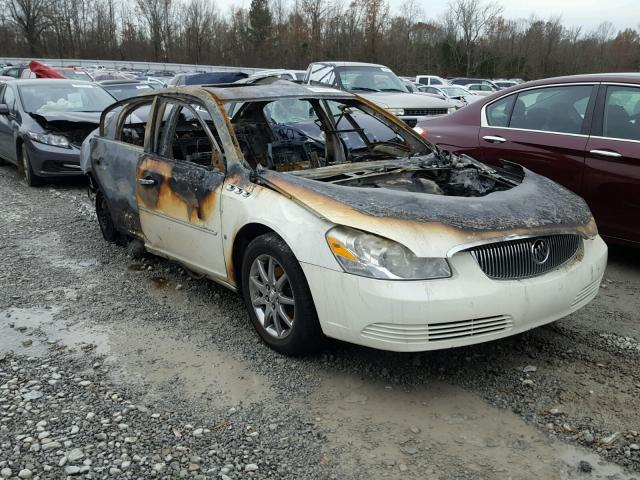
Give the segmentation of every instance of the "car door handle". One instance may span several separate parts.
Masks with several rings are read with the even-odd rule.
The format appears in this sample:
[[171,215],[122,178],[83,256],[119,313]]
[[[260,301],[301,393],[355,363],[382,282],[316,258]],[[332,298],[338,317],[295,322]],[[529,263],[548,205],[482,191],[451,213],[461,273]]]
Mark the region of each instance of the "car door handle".
[[505,138],[499,136],[487,135],[488,136],[483,136],[483,140],[484,140],[490,143],[503,143],[507,141]]
[[157,181],[153,178],[149,176],[148,176],[144,178],[138,178],[137,180],[138,184],[146,186],[150,186],[158,184],[157,183]]
[[620,153],[610,150],[593,149],[588,152],[594,155],[595,155],[614,158],[619,158],[623,156]]

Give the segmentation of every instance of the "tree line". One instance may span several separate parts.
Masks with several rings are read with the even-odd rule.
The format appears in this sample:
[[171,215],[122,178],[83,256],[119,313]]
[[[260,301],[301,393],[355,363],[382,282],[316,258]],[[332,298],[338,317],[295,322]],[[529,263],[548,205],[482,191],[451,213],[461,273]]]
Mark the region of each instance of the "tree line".
[[253,0],[248,8],[233,7],[223,12],[210,0],[0,0],[0,52],[3,56],[148,61],[255,67],[305,69],[310,62],[320,60],[344,60],[382,63],[402,75],[430,74],[533,79],[565,74],[612,71],[638,71],[640,67],[640,28],[617,31],[606,21],[591,31],[578,27],[565,27],[561,18],[541,18],[513,19],[505,18],[501,4],[484,0],[452,0],[446,13],[439,18],[429,18],[416,0],[407,0],[395,14],[386,0]]

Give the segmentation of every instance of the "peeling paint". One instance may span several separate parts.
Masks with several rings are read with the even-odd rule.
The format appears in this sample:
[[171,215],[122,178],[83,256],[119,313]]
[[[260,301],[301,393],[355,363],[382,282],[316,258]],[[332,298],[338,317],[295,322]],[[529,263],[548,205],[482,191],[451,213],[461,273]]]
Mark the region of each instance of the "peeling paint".
[[199,168],[179,162],[161,161],[146,156],[137,169],[137,178],[150,178],[156,181],[155,185],[137,185],[138,202],[147,208],[177,219],[200,226],[205,225],[208,219],[215,213],[216,197],[220,192],[224,178],[224,174],[203,168]]

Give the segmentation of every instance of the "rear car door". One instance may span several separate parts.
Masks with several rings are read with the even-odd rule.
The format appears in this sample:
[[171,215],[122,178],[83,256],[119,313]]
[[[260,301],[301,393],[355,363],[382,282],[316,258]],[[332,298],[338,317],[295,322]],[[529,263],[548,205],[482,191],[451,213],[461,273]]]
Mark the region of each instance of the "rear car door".
[[619,239],[640,243],[640,85],[616,85],[601,85],[595,112],[593,129],[587,145],[586,152],[584,183],[584,197],[591,209],[602,234]]
[[527,89],[498,99],[486,105],[481,111],[481,127],[479,133],[479,153],[482,160],[488,163],[497,164],[499,160],[507,160],[521,165],[535,172],[548,177],[579,194],[581,193],[584,162],[584,155],[591,123],[591,119],[597,88],[595,84],[577,84],[542,87]]
[[137,165],[145,147],[145,138],[149,135],[150,114],[154,97],[145,97],[115,104],[103,114],[105,118],[100,136],[91,139],[90,156],[92,179],[97,182],[97,186],[104,194],[114,223],[124,233],[139,238],[143,238],[139,220],[139,216],[136,198],[136,187],[135,178]]
[[210,114],[198,101],[184,96],[164,96],[158,98],[153,116],[151,147],[141,158],[136,170],[137,189],[136,193],[141,224],[147,248],[154,252],[176,260],[197,271],[224,278],[226,273],[221,234],[220,198],[225,174],[221,148]]

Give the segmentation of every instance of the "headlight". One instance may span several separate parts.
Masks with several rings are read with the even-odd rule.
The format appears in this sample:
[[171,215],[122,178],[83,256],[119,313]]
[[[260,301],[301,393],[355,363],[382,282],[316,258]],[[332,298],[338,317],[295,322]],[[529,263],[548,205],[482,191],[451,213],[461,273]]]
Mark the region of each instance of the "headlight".
[[405,113],[404,109],[400,108],[388,108],[385,110],[390,113],[397,116],[401,116]]
[[454,112],[456,111],[456,107],[449,107],[447,113],[449,113],[449,114]]
[[421,280],[451,277],[451,271],[447,261],[443,258],[420,258],[416,256],[406,247],[396,242],[375,235],[344,227],[335,227],[326,234],[327,242],[336,259],[347,273],[373,278],[399,280]]
[[70,144],[67,138],[63,136],[49,133],[44,133],[28,132],[29,137],[33,140],[37,142],[45,144],[62,148],[70,148]]

